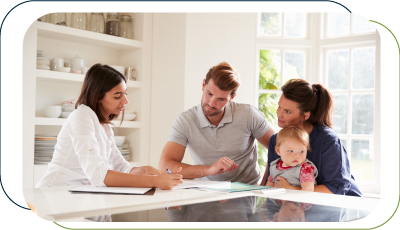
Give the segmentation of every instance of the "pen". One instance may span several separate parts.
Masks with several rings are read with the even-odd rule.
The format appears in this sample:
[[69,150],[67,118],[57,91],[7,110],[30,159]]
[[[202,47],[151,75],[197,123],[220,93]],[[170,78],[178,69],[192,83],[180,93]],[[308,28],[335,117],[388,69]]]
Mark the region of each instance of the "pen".
[[[170,174],[172,174],[172,172],[168,169],[165,170]],[[165,210],[168,210],[169,207],[166,207]]]

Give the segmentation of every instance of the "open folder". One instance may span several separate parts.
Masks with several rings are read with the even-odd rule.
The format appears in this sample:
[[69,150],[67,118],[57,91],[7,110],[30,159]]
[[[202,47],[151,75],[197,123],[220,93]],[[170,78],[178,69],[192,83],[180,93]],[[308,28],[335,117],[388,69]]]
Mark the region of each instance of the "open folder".
[[78,192],[97,193],[103,193],[122,194],[131,194],[142,195],[152,189],[153,188],[144,188],[124,187],[97,187],[89,185],[84,185],[76,188],[70,189],[67,191],[74,192]]

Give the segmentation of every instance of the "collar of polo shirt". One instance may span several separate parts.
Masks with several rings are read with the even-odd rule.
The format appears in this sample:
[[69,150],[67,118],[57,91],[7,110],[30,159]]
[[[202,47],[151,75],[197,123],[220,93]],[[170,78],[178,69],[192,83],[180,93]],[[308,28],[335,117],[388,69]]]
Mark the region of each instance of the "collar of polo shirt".
[[[202,128],[207,127],[211,127],[212,124],[209,121],[204,114],[203,110],[202,109],[201,102],[197,107],[197,114],[201,129]],[[223,117],[218,127],[222,127],[224,124],[232,122],[232,112],[231,103],[228,103],[225,107],[225,112]]]

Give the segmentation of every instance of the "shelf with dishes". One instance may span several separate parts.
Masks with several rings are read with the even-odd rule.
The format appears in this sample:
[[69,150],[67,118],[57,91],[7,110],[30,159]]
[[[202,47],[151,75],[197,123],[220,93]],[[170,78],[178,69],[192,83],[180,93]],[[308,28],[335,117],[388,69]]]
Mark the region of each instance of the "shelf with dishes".
[[[49,81],[53,82],[70,83],[82,84],[85,76],[82,74],[67,73],[54,71],[38,69],[36,71],[36,79],[40,81]],[[129,80],[127,83],[127,87],[130,88],[142,88],[142,82],[138,81]]]
[[[49,163],[52,159],[55,150],[55,146],[57,143],[57,137],[56,135],[52,135],[36,134],[35,136],[34,163],[38,164]],[[125,136],[114,136],[114,138],[116,146],[125,160],[129,161],[131,158],[129,144],[125,142]]]
[[[35,125],[42,125],[57,126],[61,126],[65,123],[66,119],[67,118],[57,118],[39,117],[35,117]],[[141,125],[140,121],[123,121],[121,125],[119,120],[117,120],[112,122],[114,125],[114,127],[125,128],[139,128],[142,126]]]
[[38,37],[42,37],[83,44],[94,46],[98,46],[106,48],[110,48],[118,50],[130,50],[139,49],[143,47],[143,42],[135,40],[103,34],[72,28],[65,26],[56,25],[48,23],[36,21],[37,29],[37,33]]

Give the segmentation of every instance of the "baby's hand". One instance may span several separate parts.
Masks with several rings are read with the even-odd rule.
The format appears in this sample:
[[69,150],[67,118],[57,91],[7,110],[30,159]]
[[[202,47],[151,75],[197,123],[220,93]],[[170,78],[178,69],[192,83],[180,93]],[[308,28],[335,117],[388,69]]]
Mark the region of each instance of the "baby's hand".
[[281,188],[291,189],[290,188],[291,186],[285,178],[280,176],[277,176],[275,180],[278,181],[278,182],[274,184],[274,187]]

